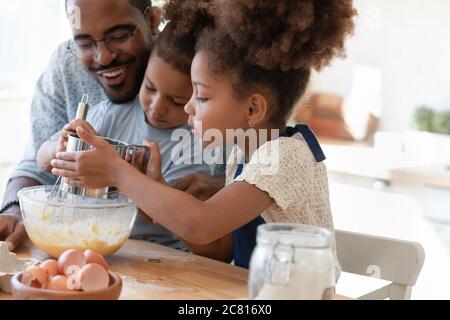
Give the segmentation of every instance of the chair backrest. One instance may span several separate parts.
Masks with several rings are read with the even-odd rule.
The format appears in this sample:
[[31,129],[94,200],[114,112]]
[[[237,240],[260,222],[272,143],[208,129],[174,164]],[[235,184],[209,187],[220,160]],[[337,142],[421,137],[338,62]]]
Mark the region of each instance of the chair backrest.
[[424,249],[419,243],[382,237],[339,230],[336,230],[336,243],[338,259],[344,272],[352,273],[360,275],[374,277],[392,282],[388,285],[363,296],[358,299],[410,299],[412,286],[414,286],[424,263],[425,255]]

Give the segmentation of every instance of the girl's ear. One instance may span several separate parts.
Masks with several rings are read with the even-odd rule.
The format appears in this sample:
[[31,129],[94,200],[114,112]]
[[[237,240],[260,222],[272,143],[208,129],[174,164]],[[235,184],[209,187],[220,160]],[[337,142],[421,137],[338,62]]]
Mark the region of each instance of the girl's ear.
[[247,116],[249,124],[249,127],[255,127],[264,122],[268,119],[269,109],[269,105],[267,99],[261,93],[256,93],[249,97],[247,111]]
[[148,11],[146,17],[147,22],[152,35],[155,37],[156,36],[160,33],[159,29],[160,23],[161,25],[162,13],[162,9],[156,6],[152,6]]

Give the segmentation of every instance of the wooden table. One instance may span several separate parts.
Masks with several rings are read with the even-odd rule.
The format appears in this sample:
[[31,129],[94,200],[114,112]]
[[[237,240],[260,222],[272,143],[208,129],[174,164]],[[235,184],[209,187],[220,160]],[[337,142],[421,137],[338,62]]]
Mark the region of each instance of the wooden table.
[[[123,282],[123,288],[120,300],[159,300],[172,299],[176,300],[217,299],[227,300],[247,298],[247,286],[248,270],[177,250],[146,242],[133,240],[129,240],[120,251],[107,259],[110,264],[112,271],[121,275]],[[32,257],[42,261],[47,258],[46,254],[34,247],[31,243],[27,242],[18,250],[17,254],[22,257]],[[12,295],[0,293],[0,299],[13,299]],[[340,300],[348,298],[337,295],[335,299]]]

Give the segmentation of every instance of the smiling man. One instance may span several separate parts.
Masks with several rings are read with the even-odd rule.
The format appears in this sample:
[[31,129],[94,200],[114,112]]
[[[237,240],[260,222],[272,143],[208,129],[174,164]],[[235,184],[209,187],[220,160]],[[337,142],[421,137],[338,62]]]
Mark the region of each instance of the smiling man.
[[125,0],[117,1],[98,0],[94,1],[88,0],[67,0],[66,5],[68,13],[76,15],[73,33],[73,39],[68,44],[68,51],[75,56],[90,73],[100,83],[109,99],[115,103],[123,103],[134,99],[139,90],[144,75],[147,62],[153,43],[151,35],[155,36],[158,31],[159,22],[158,11],[151,7],[151,2],[144,0]]
[[36,154],[42,144],[71,120],[75,118],[77,106],[84,93],[90,95],[90,105],[96,105],[106,99],[118,103],[124,103],[134,99],[138,92],[144,75],[148,58],[153,47],[153,42],[159,32],[160,10],[152,6],[152,0],[65,0],[69,20],[72,25],[73,39],[60,45],[53,55],[46,69],[39,79],[36,88],[31,107],[32,138],[25,152],[24,158],[10,177],[2,206],[0,210],[0,241],[4,240],[8,242],[10,250],[14,250],[27,236],[21,219],[17,193],[22,188],[33,186],[54,184],[57,180],[54,176],[39,169],[36,162]]

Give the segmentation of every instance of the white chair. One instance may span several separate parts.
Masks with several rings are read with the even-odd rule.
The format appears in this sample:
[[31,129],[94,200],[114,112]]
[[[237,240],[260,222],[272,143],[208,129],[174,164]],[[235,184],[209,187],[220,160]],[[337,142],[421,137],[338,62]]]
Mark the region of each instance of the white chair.
[[342,267],[342,271],[355,274],[374,277],[391,282],[391,283],[358,298],[364,300],[377,300],[381,299],[402,300],[411,299],[411,289],[415,285],[425,259],[425,253],[423,248],[420,244],[413,242],[350,232],[340,230],[336,230],[336,242],[338,259]]

